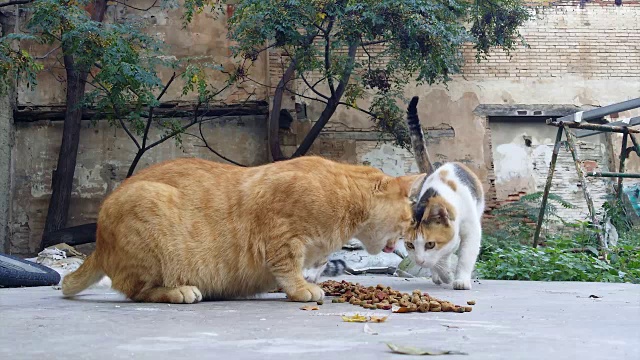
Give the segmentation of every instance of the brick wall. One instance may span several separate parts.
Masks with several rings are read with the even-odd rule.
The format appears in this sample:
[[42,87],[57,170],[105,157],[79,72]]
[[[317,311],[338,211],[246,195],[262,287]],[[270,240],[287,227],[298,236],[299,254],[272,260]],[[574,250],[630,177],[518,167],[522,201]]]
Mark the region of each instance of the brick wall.
[[530,48],[520,47],[513,53],[511,58],[501,51],[496,52],[483,62],[477,63],[474,58],[475,52],[470,46],[464,49],[466,60],[463,72],[467,79],[482,78],[550,78],[570,75],[598,79],[640,77],[640,2],[624,2],[624,6],[615,6],[613,0],[605,0],[595,4],[589,3],[582,9],[571,2],[563,3],[558,6],[541,10],[534,20],[529,22],[522,28],[521,32]]
[[[579,0],[557,2],[550,7],[539,8],[536,16],[520,30],[530,47],[521,46],[509,56],[499,51],[494,51],[488,59],[476,64],[473,48],[465,47],[464,54],[466,59],[462,75],[455,76],[446,91],[448,98],[439,98],[431,92],[439,87],[418,88],[418,92],[423,91],[421,117],[424,126],[430,128],[429,134],[451,130],[443,148],[436,145],[437,137],[431,139],[432,156],[439,152],[446,156],[446,160],[460,160],[486,166],[487,200],[489,209],[505,199],[496,199],[495,174],[491,153],[491,131],[486,127],[484,137],[484,154],[473,149],[470,157],[455,156],[458,146],[469,146],[469,134],[457,133],[463,118],[479,104],[547,104],[604,105],[638,96],[637,90],[615,93],[622,88],[640,79],[640,0],[629,1],[623,0],[622,6],[616,6],[613,0],[588,1],[582,5]],[[392,173],[412,173],[413,160],[409,154],[370,139],[371,135],[356,135],[345,141],[345,134],[359,134],[372,131],[366,116],[340,110],[326,127],[313,152],[331,158],[353,162],[370,164]],[[577,205],[579,209],[563,211],[563,216],[570,218],[581,218],[586,214],[581,190],[577,185],[573,162],[569,153],[562,153],[558,164],[559,168],[553,191]],[[287,59],[280,52],[271,51],[269,64],[272,87],[277,83]],[[602,164],[607,163],[602,143],[592,150],[586,142],[580,146],[585,159]],[[591,181],[597,208],[602,203],[610,187],[603,179]],[[537,159],[536,188],[542,189],[548,166],[544,159]],[[313,121],[322,109],[315,104],[309,113],[309,120]],[[476,94],[478,103],[473,105],[474,100],[460,101],[462,94]],[[417,91],[411,86],[408,97]],[[300,140],[305,133],[301,130],[297,136]],[[309,80],[317,80],[318,76],[312,76]]]
[[[556,204],[558,215],[565,220],[586,220],[589,214],[582,188],[579,181],[571,153],[567,148],[561,148],[557,161],[552,186],[552,192],[576,207],[571,209],[565,209]],[[608,155],[604,144],[579,140],[576,144],[583,171],[609,171],[607,160]],[[587,177],[587,187],[592,197],[596,211],[600,212],[602,208],[612,190],[612,181],[607,178]],[[549,168],[548,151],[537,151],[532,152],[538,155],[533,158],[536,187],[540,192],[544,189]],[[541,145],[551,149],[551,145]]]

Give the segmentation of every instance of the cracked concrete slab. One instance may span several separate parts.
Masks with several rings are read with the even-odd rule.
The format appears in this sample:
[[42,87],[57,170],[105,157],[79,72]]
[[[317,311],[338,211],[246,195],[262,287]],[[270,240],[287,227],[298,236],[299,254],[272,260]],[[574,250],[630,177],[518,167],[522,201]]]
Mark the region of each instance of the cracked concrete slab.
[[[409,357],[391,353],[384,343],[465,351],[469,356],[455,355],[452,359],[640,359],[640,285],[625,284],[495,281],[480,281],[469,291],[456,291],[446,287],[438,287],[425,279],[406,279],[383,276],[344,276],[347,280],[369,285],[381,283],[403,291],[418,289],[461,305],[470,299],[477,302],[471,313],[426,313],[392,314],[385,323],[366,324],[377,336],[364,331],[364,323],[343,323],[339,314],[372,313],[356,306],[325,301],[318,311],[301,311],[302,304],[285,301],[283,294],[267,294],[258,299],[203,303],[191,305],[148,304],[129,302],[111,289],[93,288],[73,300],[63,299],[59,290],[49,288],[0,289],[0,359],[61,359],[66,358],[99,359],[229,358],[238,359],[404,359]],[[376,314],[389,313],[379,309]]]

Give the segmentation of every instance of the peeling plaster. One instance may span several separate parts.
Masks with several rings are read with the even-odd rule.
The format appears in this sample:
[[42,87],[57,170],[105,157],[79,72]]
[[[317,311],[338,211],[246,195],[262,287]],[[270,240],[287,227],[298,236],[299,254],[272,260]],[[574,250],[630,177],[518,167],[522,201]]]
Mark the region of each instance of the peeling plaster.
[[[399,176],[406,175],[405,168],[405,162],[407,158],[412,159],[412,154],[406,150],[389,144],[383,144],[378,148],[376,148],[368,152],[361,157],[361,162],[365,163],[382,170],[385,174],[393,176]],[[418,171],[417,165],[413,163],[410,169],[410,173],[417,173]]]

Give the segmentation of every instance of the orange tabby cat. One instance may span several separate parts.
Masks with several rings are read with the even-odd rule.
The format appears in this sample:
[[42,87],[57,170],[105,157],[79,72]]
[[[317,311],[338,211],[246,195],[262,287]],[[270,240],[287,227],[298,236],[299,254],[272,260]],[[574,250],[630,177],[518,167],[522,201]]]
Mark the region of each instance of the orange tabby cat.
[[326,259],[329,254],[339,249],[351,238],[358,238],[372,255],[393,248],[397,238],[410,228],[413,216],[408,193],[420,188],[424,176],[389,177],[376,168],[343,164],[316,157],[304,157],[247,169],[199,159],[181,159],[165,162],[148,168],[123,182],[103,203],[98,217],[96,249],[78,270],[65,278],[62,287],[64,296],[73,296],[107,275],[112,279],[112,287],[133,300],[145,302],[193,303],[204,299],[224,299],[251,296],[280,286],[292,301],[317,301],[325,295],[319,286],[305,281],[302,270]]

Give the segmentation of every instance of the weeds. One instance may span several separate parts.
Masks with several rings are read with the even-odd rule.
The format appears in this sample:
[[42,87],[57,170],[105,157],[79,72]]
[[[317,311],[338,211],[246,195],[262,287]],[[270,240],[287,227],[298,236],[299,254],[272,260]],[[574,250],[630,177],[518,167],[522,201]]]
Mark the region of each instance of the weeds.
[[[609,262],[599,258],[598,245],[595,234],[596,229],[588,222],[579,222],[567,223],[557,216],[553,207],[546,216],[555,217],[563,227],[548,231],[543,245],[536,248],[531,247],[533,224],[538,210],[533,209],[539,197],[535,194],[527,197],[497,212],[495,226],[486,230],[476,268],[478,276],[484,279],[548,281],[583,281],[640,283],[640,229],[632,227],[624,217],[619,204],[612,202],[604,206],[605,212],[620,231],[618,243],[609,249]],[[554,196],[554,200],[566,208],[571,205]],[[544,219],[548,227],[549,218]]]

